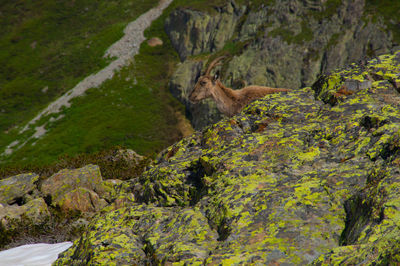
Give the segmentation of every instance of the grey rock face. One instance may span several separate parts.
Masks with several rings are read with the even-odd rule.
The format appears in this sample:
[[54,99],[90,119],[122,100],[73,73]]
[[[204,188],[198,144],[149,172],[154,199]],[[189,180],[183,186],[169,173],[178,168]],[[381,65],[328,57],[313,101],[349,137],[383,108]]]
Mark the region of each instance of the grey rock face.
[[182,61],[184,61],[188,56],[195,55],[206,52],[213,52],[221,49],[232,36],[235,30],[238,20],[244,12],[244,8],[240,9],[232,2],[223,8],[218,15],[214,16],[197,11],[186,9],[178,9],[172,12],[165,23],[165,29],[170,38],[175,49],[177,50]]

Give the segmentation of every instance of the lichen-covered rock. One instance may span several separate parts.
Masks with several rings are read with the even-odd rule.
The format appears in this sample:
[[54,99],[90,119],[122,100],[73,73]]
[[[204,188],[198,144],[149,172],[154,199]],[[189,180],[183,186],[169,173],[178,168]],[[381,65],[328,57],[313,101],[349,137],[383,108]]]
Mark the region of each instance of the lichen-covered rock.
[[145,159],[146,158],[136,153],[134,150],[130,149],[118,149],[120,150],[116,150],[115,155],[109,159],[115,162],[122,161],[123,161],[129,166],[135,166]]
[[86,234],[57,261],[58,265],[80,263],[152,264],[189,263],[228,265],[236,264],[253,265],[277,264],[300,265],[313,263],[317,265],[336,264],[399,264],[400,222],[400,95],[394,85],[400,74],[400,50],[394,54],[382,56],[361,66],[354,65],[349,68],[320,78],[313,86],[283,94],[272,94],[252,103],[236,116],[221,121],[173,145],[160,154],[154,164],[147,169],[135,183],[125,186],[125,193],[133,193],[137,202],[119,209],[106,211],[92,222]]
[[31,173],[26,174],[22,174],[4,179],[0,180],[0,203],[10,204],[14,204],[18,201],[21,202],[24,197],[28,194],[33,192],[36,188],[36,183],[39,179],[38,175]]
[[84,212],[89,211],[94,211],[99,209],[105,205],[105,201],[100,199],[105,193],[103,182],[99,167],[95,165],[87,165],[87,166],[77,169],[70,170],[65,168],[44,181],[42,182],[41,191],[45,196],[50,198],[51,205],[65,211],[71,211],[75,210]]
[[89,265],[141,265],[153,263],[160,264],[165,264],[184,261],[201,263],[207,257],[210,250],[217,246],[217,233],[209,227],[207,219],[202,214],[191,209],[167,208],[143,205],[135,205],[130,207],[123,208],[107,213],[103,219],[99,219],[92,222],[86,235],[80,240],[75,242],[73,247],[61,255],[55,265],[76,265],[80,264]]
[[0,222],[4,229],[9,230],[15,230],[14,226],[22,225],[38,225],[47,221],[50,217],[50,213],[45,202],[42,198],[38,198],[32,200],[25,204],[20,206],[16,205],[10,205],[12,206],[4,205],[0,205]]

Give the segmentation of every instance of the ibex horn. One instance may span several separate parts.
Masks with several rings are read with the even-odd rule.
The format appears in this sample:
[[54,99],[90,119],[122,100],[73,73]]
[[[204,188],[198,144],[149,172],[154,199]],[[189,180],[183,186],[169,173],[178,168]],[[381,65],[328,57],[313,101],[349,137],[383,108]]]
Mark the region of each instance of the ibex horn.
[[227,57],[225,56],[221,56],[219,57],[218,57],[211,62],[208,67],[205,73],[205,75],[210,75],[211,70],[216,66],[219,61]]

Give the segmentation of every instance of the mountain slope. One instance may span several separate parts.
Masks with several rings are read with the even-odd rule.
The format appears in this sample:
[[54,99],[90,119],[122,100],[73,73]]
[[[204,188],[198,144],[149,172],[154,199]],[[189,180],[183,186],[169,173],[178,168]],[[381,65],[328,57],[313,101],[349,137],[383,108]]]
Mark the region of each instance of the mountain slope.
[[[18,123],[12,129],[6,130],[3,139],[4,150],[3,163],[18,162],[41,164],[52,162],[59,156],[65,154],[73,155],[78,153],[98,151],[102,149],[117,145],[125,145],[147,154],[157,151],[179,138],[181,134],[177,128],[178,121],[175,117],[180,108],[162,87],[165,79],[169,72],[167,69],[173,67],[169,62],[174,62],[174,54],[170,52],[167,39],[165,46],[152,48],[146,46],[142,50],[147,50],[142,57],[137,59],[137,63],[132,63],[112,79],[99,90],[93,89],[88,92],[89,96],[74,100],[71,108],[66,108],[70,103],[66,102],[64,109],[61,113],[47,114],[47,116],[38,117],[33,120],[30,127],[14,120],[10,122]],[[153,79],[147,68],[164,69],[164,75]],[[158,57],[165,55],[165,59],[154,66],[152,55],[156,50]],[[141,9],[135,9],[136,14],[153,3],[148,1],[144,4],[138,1],[137,5],[142,5]],[[140,48],[130,41],[127,48],[131,47],[132,52]],[[96,86],[89,78],[85,85]],[[49,106],[50,110],[59,109],[64,105],[60,104],[55,108]],[[48,12],[57,12],[58,10],[44,9]],[[48,86],[46,91],[40,93],[47,93],[51,90]],[[23,101],[17,107],[24,108]],[[131,55],[127,54],[124,60],[128,60]],[[160,136],[159,131],[168,133]],[[123,12],[129,14],[129,8]],[[112,17],[118,14],[107,14]],[[86,60],[83,53],[81,59]],[[140,26],[146,26],[142,21]],[[100,72],[97,76],[105,75]],[[84,87],[79,83],[77,87]],[[171,108],[172,104],[178,108]],[[132,36],[137,38],[137,33]],[[124,19],[123,15],[118,19]],[[64,42],[61,38],[58,42]],[[151,79],[152,85],[148,84]],[[101,32],[101,27],[97,30]],[[100,57],[100,61],[105,61]]]

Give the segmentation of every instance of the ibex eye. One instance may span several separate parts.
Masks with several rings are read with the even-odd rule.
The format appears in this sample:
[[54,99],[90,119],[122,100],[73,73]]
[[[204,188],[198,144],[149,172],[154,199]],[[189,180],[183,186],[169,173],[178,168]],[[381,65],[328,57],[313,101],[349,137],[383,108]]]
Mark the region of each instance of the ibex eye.
[[206,85],[206,82],[202,81],[200,84],[203,86]]

